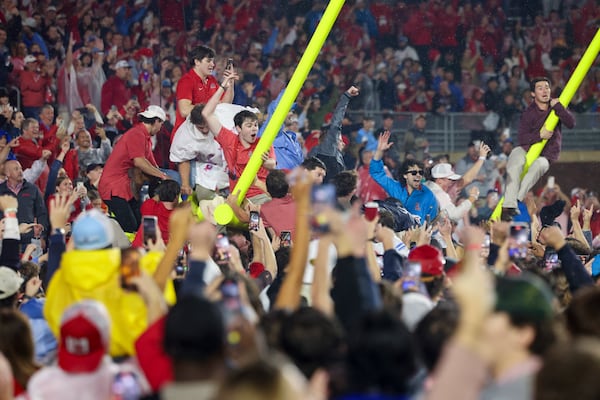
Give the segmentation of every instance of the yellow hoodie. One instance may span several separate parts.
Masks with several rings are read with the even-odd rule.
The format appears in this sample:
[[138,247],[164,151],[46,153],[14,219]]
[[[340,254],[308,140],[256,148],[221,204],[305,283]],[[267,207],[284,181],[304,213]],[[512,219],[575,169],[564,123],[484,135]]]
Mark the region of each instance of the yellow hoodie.
[[[74,303],[86,299],[92,299],[102,302],[108,310],[111,320],[111,335],[110,352],[111,356],[134,355],[134,343],[140,334],[144,332],[147,326],[147,309],[141,297],[138,293],[123,290],[120,285],[120,271],[121,249],[103,249],[101,250],[74,250],[63,253],[60,267],[51,279],[48,289],[44,312],[45,317],[54,334],[58,339],[60,328],[60,320],[64,310]],[[146,273],[153,274],[163,253],[159,252],[150,252],[144,256],[140,262],[140,266]],[[173,304],[175,297],[173,287],[170,281],[164,293],[168,303]]]

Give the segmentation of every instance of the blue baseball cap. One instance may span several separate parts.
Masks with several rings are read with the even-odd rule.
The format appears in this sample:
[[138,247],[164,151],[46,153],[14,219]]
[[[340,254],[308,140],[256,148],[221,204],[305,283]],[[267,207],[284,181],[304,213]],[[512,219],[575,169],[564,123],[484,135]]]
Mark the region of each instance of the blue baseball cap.
[[97,209],[94,209],[84,212],[74,221],[72,231],[72,239],[74,240],[75,248],[79,250],[94,250],[103,249],[112,246],[114,235],[112,224],[108,217]]

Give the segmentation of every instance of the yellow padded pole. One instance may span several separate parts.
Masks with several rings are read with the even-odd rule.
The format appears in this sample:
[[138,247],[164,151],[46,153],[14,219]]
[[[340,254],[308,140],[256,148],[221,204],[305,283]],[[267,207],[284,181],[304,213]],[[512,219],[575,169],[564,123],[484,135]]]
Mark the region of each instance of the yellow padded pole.
[[[269,121],[247,165],[231,193],[240,192],[238,200],[240,205],[262,165],[261,154],[269,150],[277,134],[308,75],[343,5],[346,0],[331,0],[325,10],[322,18],[318,25],[285,90],[279,103]],[[216,208],[214,215],[216,222],[221,225],[239,224],[230,206],[225,203]]]

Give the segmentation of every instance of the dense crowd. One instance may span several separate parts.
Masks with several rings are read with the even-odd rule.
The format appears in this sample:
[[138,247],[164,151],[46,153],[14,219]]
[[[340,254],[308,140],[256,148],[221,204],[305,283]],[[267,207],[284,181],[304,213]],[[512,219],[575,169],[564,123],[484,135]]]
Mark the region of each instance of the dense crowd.
[[[278,113],[283,92],[327,5],[320,0],[252,1],[65,1],[5,0],[0,9],[0,205],[2,216],[0,259],[0,400],[9,399],[512,399],[599,398],[596,371],[600,371],[600,332],[595,306],[600,300],[600,201],[595,187],[562,190],[569,184],[545,176],[575,124],[574,112],[598,112],[600,69],[592,67],[568,108],[558,100],[562,87],[598,28],[600,8],[594,0],[515,3],[510,1],[349,1],[344,7],[290,110]],[[429,115],[454,112],[487,113],[485,134],[474,134],[461,160],[430,152]],[[412,112],[412,126],[404,132],[395,128],[395,112]],[[525,154],[542,141],[540,156],[526,166]],[[555,128],[543,124],[551,112],[559,118]],[[518,127],[512,134],[503,129],[516,120]]]

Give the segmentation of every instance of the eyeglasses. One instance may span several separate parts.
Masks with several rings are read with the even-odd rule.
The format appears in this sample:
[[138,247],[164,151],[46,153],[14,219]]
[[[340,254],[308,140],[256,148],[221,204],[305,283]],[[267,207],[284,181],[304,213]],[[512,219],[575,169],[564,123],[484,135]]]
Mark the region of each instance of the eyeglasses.
[[407,171],[406,173],[411,175],[413,176],[420,175],[422,176],[424,172],[423,170],[413,170],[411,171]]

